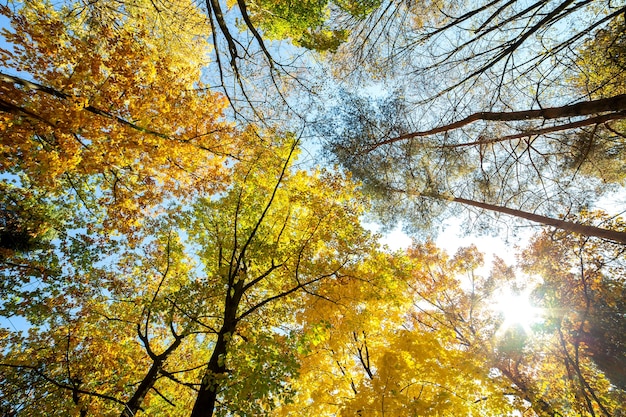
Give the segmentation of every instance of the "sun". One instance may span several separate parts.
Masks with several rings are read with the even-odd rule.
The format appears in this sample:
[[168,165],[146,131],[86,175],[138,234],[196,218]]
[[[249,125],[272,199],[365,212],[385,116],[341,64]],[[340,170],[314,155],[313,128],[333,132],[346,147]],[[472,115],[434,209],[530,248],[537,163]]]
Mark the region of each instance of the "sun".
[[542,311],[539,307],[534,306],[530,299],[530,291],[517,292],[510,290],[504,290],[498,295],[493,309],[503,315],[503,322],[501,326],[501,330],[505,330],[512,327],[520,326],[527,334],[531,332],[531,326],[542,320]]

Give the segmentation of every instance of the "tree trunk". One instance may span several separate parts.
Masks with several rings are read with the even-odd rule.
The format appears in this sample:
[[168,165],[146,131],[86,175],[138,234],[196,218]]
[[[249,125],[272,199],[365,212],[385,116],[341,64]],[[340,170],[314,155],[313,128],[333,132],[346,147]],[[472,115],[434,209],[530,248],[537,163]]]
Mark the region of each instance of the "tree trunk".
[[226,333],[223,328],[220,332],[203,378],[200,387],[191,415],[191,417],[211,417],[214,413],[217,397],[220,387],[219,378],[226,374],[227,369],[225,362],[227,351],[227,343],[225,337]]
[[[626,93],[612,97],[595,100],[580,102],[565,106],[539,109],[507,112],[480,112],[474,113],[461,120],[428,130],[409,133],[384,140],[374,144],[365,151],[365,154],[381,146],[418,137],[424,137],[457,129],[480,120],[487,121],[500,121],[505,122],[538,119],[546,120],[570,117],[585,116],[607,112],[617,113],[626,110]],[[621,113],[613,118],[621,118],[625,117]]]
[[471,142],[444,144],[436,147],[452,149],[499,143],[507,141],[515,140],[527,137],[541,135],[588,126],[601,124],[610,121],[624,119],[626,118],[626,111],[611,113],[593,117],[578,121],[539,129],[532,129],[509,135],[498,137],[488,138],[484,138]]
[[[233,277],[231,277],[225,302],[224,313],[224,322],[218,334],[217,339],[203,378],[201,382],[200,388],[190,417],[212,417],[215,410],[215,406],[220,389],[222,385],[220,379],[227,374],[226,359],[228,352],[228,341],[232,336],[236,330],[238,321],[237,317],[237,313],[242,296],[245,288],[243,279],[235,282]],[[234,276],[238,273],[234,271]]]
[[145,397],[156,381],[163,361],[158,360],[154,361],[150,369],[139,385],[132,398],[126,403],[125,407],[120,416],[121,417],[134,417],[141,408],[141,404]]
[[601,238],[624,244],[626,244],[626,233],[577,223],[559,219],[552,218],[532,213],[519,210],[461,198],[454,197],[451,201],[487,210],[505,214],[528,220],[567,231],[586,236],[592,236]]
[[169,355],[177,349],[181,343],[183,337],[176,337],[174,342],[160,355],[152,357],[153,361],[152,365],[146,375],[142,380],[131,399],[125,404],[125,407],[119,417],[134,417],[141,409],[141,405],[147,394],[153,387],[165,362]]

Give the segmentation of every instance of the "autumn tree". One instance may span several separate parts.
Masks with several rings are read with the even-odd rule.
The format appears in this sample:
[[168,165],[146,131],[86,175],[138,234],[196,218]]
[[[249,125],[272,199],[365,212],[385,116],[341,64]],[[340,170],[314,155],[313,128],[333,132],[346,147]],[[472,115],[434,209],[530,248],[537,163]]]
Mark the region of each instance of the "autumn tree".
[[[623,246],[560,233],[552,234],[543,233],[535,238],[522,257],[523,264],[528,272],[538,274],[544,278],[544,282],[536,291],[547,311],[552,331],[557,333],[563,348],[565,364],[578,380],[578,393],[589,403],[598,402],[597,397],[580,369],[579,357],[590,357],[593,363],[601,370],[611,383],[622,391],[626,389],[626,381],[623,370],[626,363],[623,338],[620,329],[624,326],[623,313],[626,296],[624,284]],[[611,218],[600,212],[585,212],[581,216],[586,222],[599,221],[610,224],[614,229],[624,229],[622,218]]]
[[[221,188],[226,172],[223,163],[226,156],[233,153],[237,137],[244,139],[245,135],[232,136],[230,126],[220,118],[225,102],[218,94],[206,90],[200,80],[200,72],[207,63],[208,45],[195,35],[204,21],[198,13],[179,16],[180,27],[165,25],[150,14],[152,7],[139,3],[125,9],[125,14],[111,12],[96,18],[80,8],[78,3],[56,7],[45,2],[28,2],[11,7],[5,5],[1,10],[13,27],[2,32],[11,47],[1,52],[1,97],[3,173],[15,176],[23,188],[36,187],[44,189],[50,198],[73,198],[87,210],[107,209],[105,220],[122,229],[132,229],[140,220],[142,213],[168,198],[184,198],[193,191],[212,192]],[[183,2],[169,12],[181,11],[187,7]]]
[[[277,415],[340,415],[382,416],[386,415],[506,415],[512,408],[506,397],[506,386],[490,377],[490,369],[479,352],[461,338],[449,321],[474,321],[470,310],[464,310],[462,306],[449,304],[460,300],[455,273],[464,273],[473,267],[477,253],[463,253],[453,260],[442,259],[435,246],[431,244],[412,260],[400,254],[385,254],[370,264],[364,264],[358,274],[359,280],[346,280],[339,285],[324,287],[324,298],[311,299],[309,307],[299,315],[305,335],[300,350],[301,371],[297,383],[298,391],[293,404],[277,408]],[[458,310],[447,309],[446,315],[439,317],[431,309],[437,310],[445,306]],[[439,294],[427,293],[425,288],[430,288]]]
[[[561,337],[575,337],[570,322],[561,315],[578,314],[567,307],[564,299],[544,304],[535,294],[534,303],[545,308],[535,322],[510,321],[499,300],[507,293],[528,293],[534,288],[527,277],[519,279],[517,270],[496,259],[488,276],[476,270],[482,266],[482,255],[474,248],[463,248],[451,257],[431,243],[412,246],[405,256],[396,254],[381,258],[361,272],[361,280],[326,289],[326,299],[316,299],[300,316],[305,336],[300,352],[301,372],[297,382],[299,389],[294,404],[277,408],[277,415],[298,415],[305,406],[306,414],[369,415],[437,414],[444,415],[511,415],[517,412],[532,416],[585,415],[612,415],[620,409],[624,393],[613,388],[593,364],[593,356],[582,347],[576,354],[570,345],[563,346]],[[560,316],[562,335],[555,331],[552,314]],[[548,251],[543,259],[551,259]],[[541,284],[535,291],[541,293]]]
[[[347,180],[330,172],[297,170],[295,164],[297,141],[290,135],[285,140],[248,150],[234,171],[233,185],[221,195],[199,199],[193,207],[173,206],[144,224],[140,241],[131,245],[125,237],[113,238],[114,248],[106,260],[71,254],[60,258],[58,276],[39,279],[36,292],[27,285],[3,289],[3,295],[13,301],[3,304],[3,316],[21,315],[32,323],[27,335],[9,331],[4,339],[1,365],[5,406],[26,413],[98,415],[190,415],[207,415],[231,413],[263,414],[290,398],[289,380],[297,373],[293,317],[303,306],[303,294],[317,294],[323,281],[336,281],[377,247],[359,223],[363,203]],[[31,382],[33,396],[24,396],[20,387]]]
[[[283,151],[283,166],[272,165],[264,154],[254,159],[252,169],[242,166],[238,174],[238,185],[220,202],[204,201],[197,209],[197,236],[204,249],[201,254],[208,275],[214,276],[223,295],[216,300],[223,306],[221,317],[214,325],[216,341],[209,360],[201,375],[201,383],[192,415],[211,415],[222,407],[244,407],[250,397],[260,403],[248,412],[262,413],[265,408],[257,408],[273,398],[262,387],[254,388],[258,381],[250,365],[238,353],[241,348],[245,353],[260,328],[286,330],[270,332],[266,337],[283,338],[294,310],[294,305],[303,293],[317,294],[317,288],[327,280],[332,281],[367,254],[373,244],[358,224],[358,217],[362,212],[351,188],[337,175],[320,172],[306,173],[302,171],[290,172],[289,166],[294,148]],[[274,388],[280,390],[281,381],[274,381]],[[262,368],[282,365],[268,363]]]
[[[544,285],[553,280],[558,283],[561,279],[550,275],[551,271],[541,269],[542,262],[523,255],[519,264],[528,275],[520,276],[522,270],[508,266],[498,259],[494,263],[490,275],[485,278],[471,270],[480,264],[466,252],[466,259],[458,258],[467,272],[452,281],[452,286],[446,284],[448,277],[433,280],[430,293],[426,288],[419,291],[426,300],[420,312],[421,322],[437,327],[444,326],[453,330],[461,342],[466,344],[471,352],[484,360],[484,365],[492,369],[490,375],[504,385],[509,399],[520,412],[530,406],[536,415],[613,415],[620,409],[624,393],[611,387],[608,379],[594,366],[593,355],[588,351],[574,352],[572,346],[563,343],[563,335],[575,335],[579,323],[574,319],[580,311],[571,311],[565,299],[549,296]],[[581,238],[585,241],[594,241],[602,246],[620,251],[621,245],[606,243],[596,239]],[[567,269],[569,263],[557,261],[552,266],[566,274],[576,271]],[[561,288],[568,294],[572,294],[572,287],[566,284]],[[524,308],[528,311],[512,311],[508,304],[517,304],[517,310]],[[547,251],[540,256],[546,261],[551,257]],[[416,248],[414,255],[424,253],[424,249]],[[616,294],[610,299],[619,299],[622,295]],[[513,320],[508,316],[515,312]]]

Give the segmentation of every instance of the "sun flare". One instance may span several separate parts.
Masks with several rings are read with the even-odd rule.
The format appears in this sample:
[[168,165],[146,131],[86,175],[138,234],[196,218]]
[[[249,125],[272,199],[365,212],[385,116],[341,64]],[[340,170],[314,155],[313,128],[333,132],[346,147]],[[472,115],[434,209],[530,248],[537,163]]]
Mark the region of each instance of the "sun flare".
[[495,310],[503,315],[504,320],[501,326],[502,331],[514,326],[521,326],[527,334],[531,331],[531,326],[541,320],[542,310],[531,303],[529,291],[518,293],[511,291],[503,291],[497,298],[495,305]]

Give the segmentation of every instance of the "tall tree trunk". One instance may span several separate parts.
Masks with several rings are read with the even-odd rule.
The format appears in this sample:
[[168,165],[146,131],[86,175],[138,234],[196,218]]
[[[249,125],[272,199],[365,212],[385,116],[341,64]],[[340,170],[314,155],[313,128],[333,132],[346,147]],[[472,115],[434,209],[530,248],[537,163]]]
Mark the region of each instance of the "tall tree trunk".
[[231,277],[226,297],[224,311],[224,321],[222,327],[218,333],[216,342],[199,389],[191,415],[191,417],[210,417],[214,414],[217,397],[222,386],[220,379],[227,374],[226,357],[228,353],[228,341],[232,336],[236,330],[238,321],[237,317],[237,313],[242,296],[245,288],[243,279],[235,282],[234,278],[237,274],[237,269]]
[[[552,227],[586,236],[592,236],[601,238],[624,244],[626,244],[626,233],[593,226],[585,225],[560,219],[556,219],[528,212],[476,201],[455,197],[448,200],[455,202],[487,210],[505,214],[528,220]],[[434,198],[444,198],[446,197],[440,196]]]
[[[606,120],[610,120],[624,118],[622,111],[626,110],[626,94],[595,100],[574,103],[570,105],[532,110],[528,110],[505,112],[480,112],[474,113],[461,120],[427,130],[409,133],[380,141],[370,146],[364,153],[368,153],[381,146],[390,144],[418,137],[423,137],[454,130],[470,124],[480,120],[487,121],[499,121],[506,122],[539,119],[545,120],[571,117],[586,116],[608,112],[616,113]],[[593,124],[594,119],[590,119]]]
[[190,417],[209,417],[213,416],[220,386],[219,378],[226,374],[227,369],[225,363],[226,355],[228,351],[227,346],[227,342],[225,337],[226,333],[224,327],[220,332],[200,386],[200,388]]
[[486,138],[482,138],[478,140],[469,142],[445,144],[434,147],[451,149],[493,144],[534,136],[541,135],[588,126],[601,124],[609,121],[622,119],[626,119],[626,111],[619,111],[621,112],[610,113],[581,120],[574,122],[538,129],[531,129],[517,133],[498,137]]

